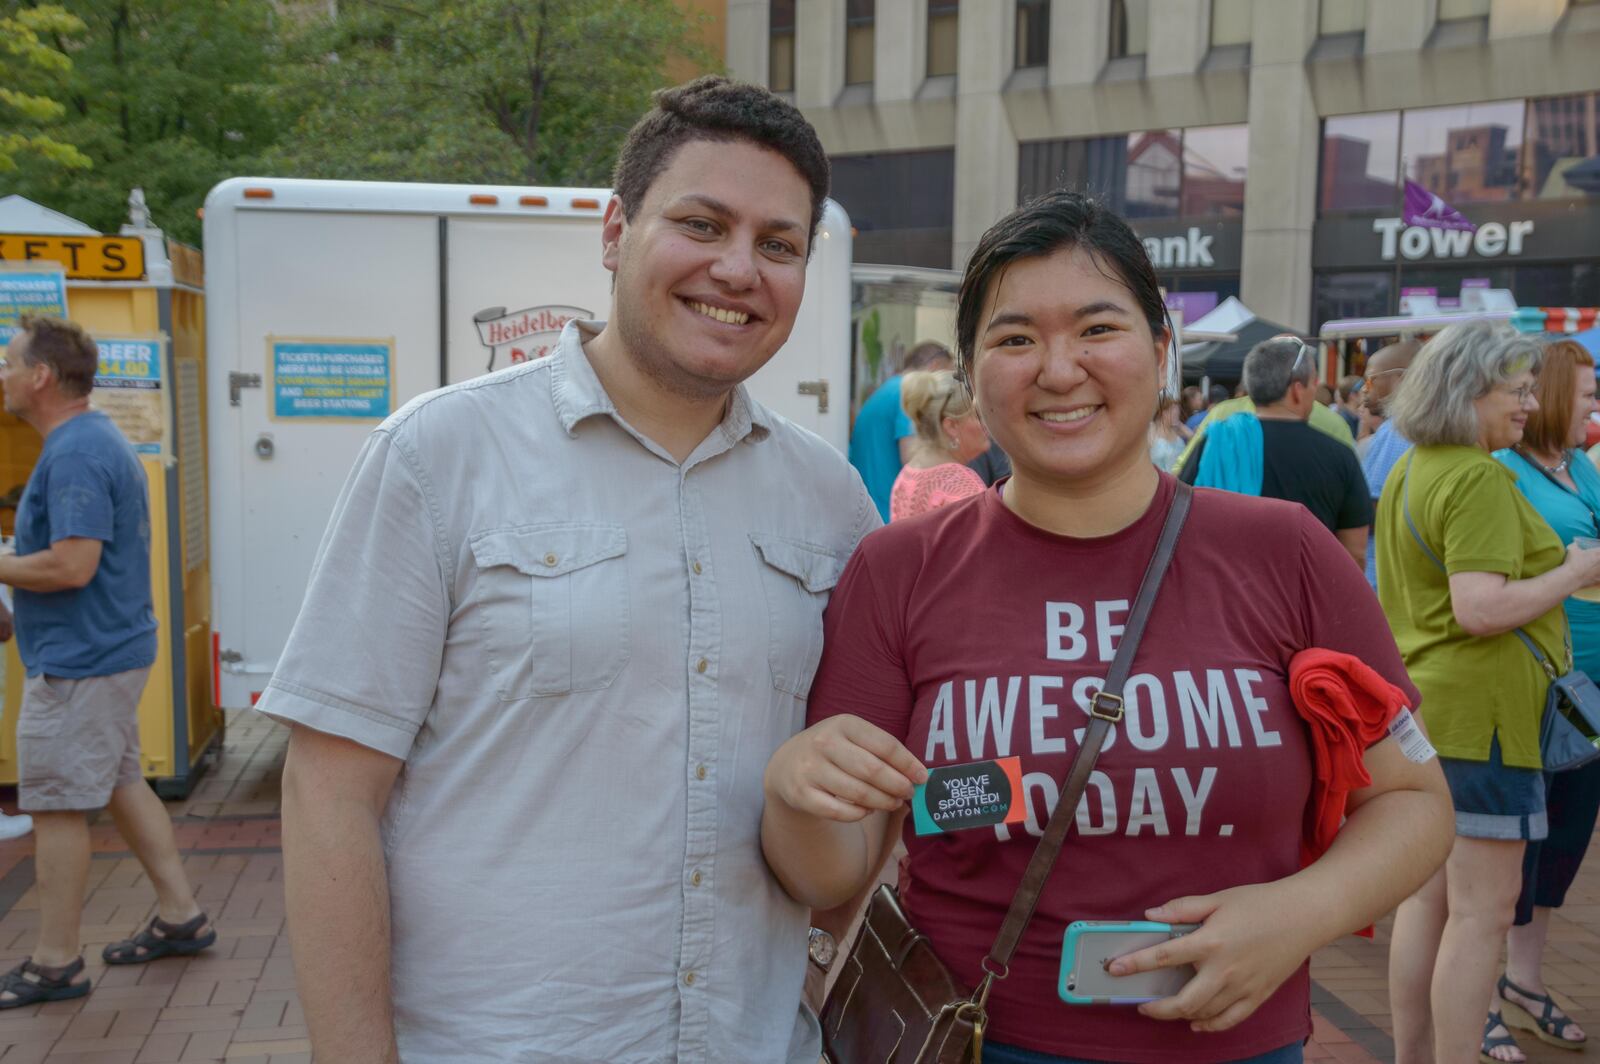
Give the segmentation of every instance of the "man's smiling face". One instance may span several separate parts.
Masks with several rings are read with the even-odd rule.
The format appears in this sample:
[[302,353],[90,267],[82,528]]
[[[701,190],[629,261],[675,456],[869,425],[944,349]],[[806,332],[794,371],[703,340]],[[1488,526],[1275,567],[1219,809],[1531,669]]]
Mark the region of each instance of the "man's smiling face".
[[611,316],[628,351],[641,370],[669,390],[691,398],[715,398],[760,369],[788,339],[803,295],[812,202],[806,181],[785,157],[748,141],[693,140],[683,145],[651,184],[632,221],[626,220],[620,199],[614,197],[606,213],[604,263],[617,276]]

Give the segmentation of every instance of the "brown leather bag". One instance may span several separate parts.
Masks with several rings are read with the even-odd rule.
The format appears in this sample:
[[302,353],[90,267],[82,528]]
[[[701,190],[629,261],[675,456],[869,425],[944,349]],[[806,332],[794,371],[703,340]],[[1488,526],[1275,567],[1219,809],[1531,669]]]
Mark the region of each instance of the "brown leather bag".
[[1179,481],[1155,551],[1144,576],[1102,690],[1095,693],[1090,706],[1091,719],[1060,796],[991,949],[981,964],[984,976],[975,992],[961,985],[932,950],[928,938],[910,925],[893,887],[881,886],[870,900],[865,917],[820,1014],[826,1060],[838,1064],[981,1064],[987,1001],[994,982],[1006,978],[1010,960],[1032,916],[1069,829],[1107,733],[1123,717],[1122,691],[1163,577],[1170,562],[1192,498],[1191,488]]

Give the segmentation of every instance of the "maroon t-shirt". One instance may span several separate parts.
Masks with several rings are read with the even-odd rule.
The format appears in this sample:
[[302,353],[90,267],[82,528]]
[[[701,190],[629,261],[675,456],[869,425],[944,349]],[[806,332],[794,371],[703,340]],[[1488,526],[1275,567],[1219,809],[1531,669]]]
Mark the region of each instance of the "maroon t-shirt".
[[[1132,1062],[1237,1060],[1305,1039],[1310,1033],[1308,968],[1304,966],[1248,1020],[1226,1033],[1193,1034],[1186,1023],[1149,1020],[1129,1006],[1067,1006],[1057,995],[1064,930],[1074,920],[1143,919],[1145,909],[1181,896],[1280,879],[1295,873],[1312,769],[1308,735],[1287,693],[1288,662],[1303,647],[1327,648],[1356,654],[1417,701],[1384,617],[1359,567],[1334,537],[1299,504],[1199,489],[1125,688],[1126,718],[1112,730],[1058,862],[1005,979],[993,988],[989,1039],[1055,1055]],[[919,838],[907,827],[901,897],[911,919],[958,978],[973,987],[1088,722],[1088,692],[1102,681],[1175,489],[1165,474],[1150,509],[1129,527],[1108,537],[1072,540],[1032,527],[1007,509],[997,489],[872,533],[862,542],[833,594],[825,620],[825,650],[809,699],[809,722],[854,713],[894,734],[929,767],[1020,755],[1029,805],[1027,830],[993,827]]]

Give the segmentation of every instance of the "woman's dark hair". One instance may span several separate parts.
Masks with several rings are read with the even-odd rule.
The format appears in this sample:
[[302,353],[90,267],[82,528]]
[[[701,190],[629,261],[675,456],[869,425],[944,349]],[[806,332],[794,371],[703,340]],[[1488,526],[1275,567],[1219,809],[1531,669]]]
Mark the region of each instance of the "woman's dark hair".
[[959,293],[957,316],[958,365],[963,378],[970,382],[975,356],[981,316],[989,293],[1009,265],[1020,259],[1047,256],[1063,249],[1080,248],[1092,256],[1104,273],[1107,261],[1115,273],[1106,273],[1128,286],[1155,335],[1171,325],[1161,294],[1159,282],[1142,242],[1122,218],[1084,194],[1059,190],[1036,197],[1007,215],[984,233],[968,261]]
[[806,181],[811,195],[811,236],[816,234],[830,186],[830,163],[814,129],[795,106],[761,87],[709,74],[685,84],[654,93],[654,107],[631,128],[620,150],[613,176],[613,189],[621,199],[625,217],[632,222],[649,188],[684,144],[698,140],[729,142],[743,140],[782,155]]

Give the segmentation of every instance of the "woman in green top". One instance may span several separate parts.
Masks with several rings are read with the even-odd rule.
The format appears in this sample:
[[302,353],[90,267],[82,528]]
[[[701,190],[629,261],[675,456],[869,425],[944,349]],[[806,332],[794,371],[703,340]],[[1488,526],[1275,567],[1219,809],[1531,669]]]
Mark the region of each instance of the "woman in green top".
[[[1490,454],[1520,442],[1529,413],[1538,408],[1532,392],[1541,347],[1504,324],[1478,321],[1449,326],[1424,346],[1389,405],[1396,430],[1416,445],[1393,469],[1382,494],[1376,523],[1380,598],[1413,681],[1422,694],[1422,716],[1441,757],[1457,813],[1456,842],[1444,869],[1398,910],[1390,953],[1390,981],[1397,1064],[1431,1061],[1516,1060],[1518,1053],[1491,1002],[1501,940],[1512,923],[1525,845],[1547,833],[1538,731],[1549,679],[1515,632],[1519,626],[1560,670],[1570,667],[1563,602],[1576,589],[1600,582],[1600,551],[1567,550],[1515,486],[1515,476]],[[1485,1003],[1491,1010],[1488,1026],[1482,1026]]]

